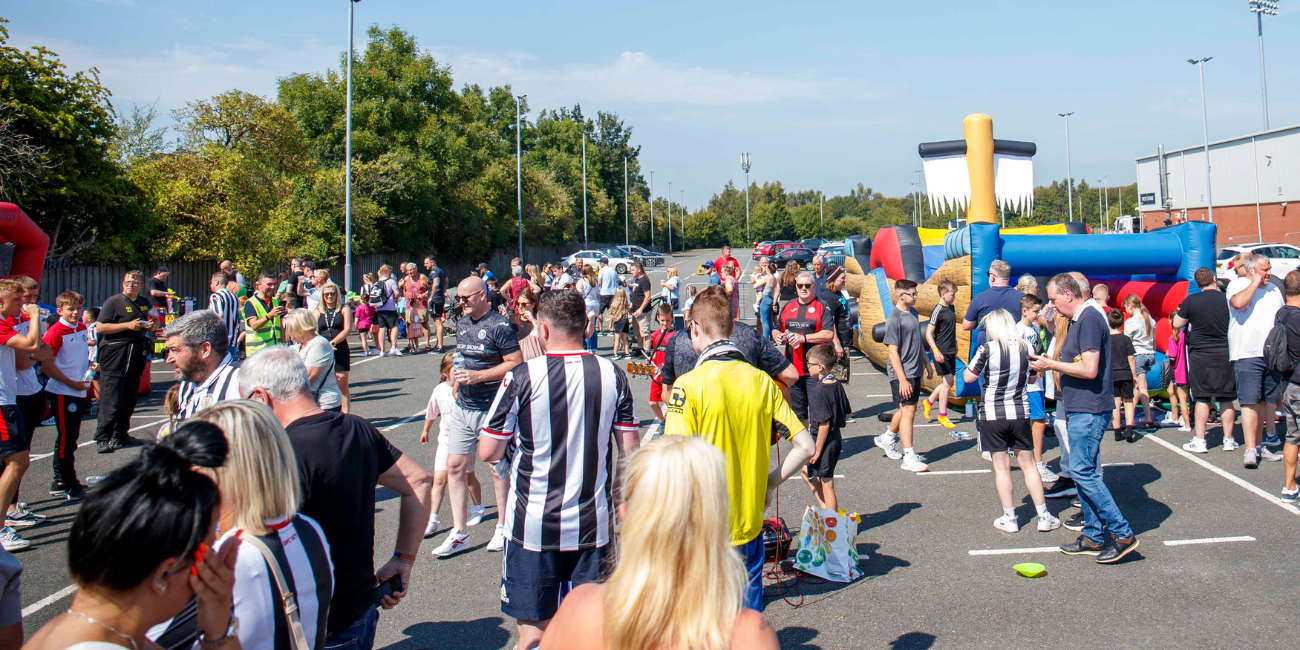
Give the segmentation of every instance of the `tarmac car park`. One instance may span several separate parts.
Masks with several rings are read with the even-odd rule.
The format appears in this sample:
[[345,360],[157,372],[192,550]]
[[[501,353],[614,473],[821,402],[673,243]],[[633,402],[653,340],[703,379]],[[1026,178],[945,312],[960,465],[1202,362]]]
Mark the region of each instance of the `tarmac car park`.
[[608,258],[609,264],[618,274],[624,274],[629,272],[632,264],[640,260],[625,254],[615,255],[599,250],[582,250],[568,256],[564,261],[566,266],[577,264],[599,270],[599,262],[602,257]]

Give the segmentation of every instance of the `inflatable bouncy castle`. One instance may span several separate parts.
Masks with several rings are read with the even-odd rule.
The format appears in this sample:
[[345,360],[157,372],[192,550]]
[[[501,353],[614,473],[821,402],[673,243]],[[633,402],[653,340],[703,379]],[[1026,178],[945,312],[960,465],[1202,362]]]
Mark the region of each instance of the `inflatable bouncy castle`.
[[[888,364],[888,349],[881,342],[884,320],[895,307],[894,280],[905,278],[918,282],[916,309],[924,325],[938,301],[938,283],[946,278],[958,286],[954,307],[960,323],[972,298],[988,288],[988,271],[993,260],[1005,260],[1012,268],[1012,281],[1026,273],[1036,276],[1043,299],[1048,279],[1059,272],[1080,271],[1094,284],[1103,283],[1110,287],[1109,307],[1117,307],[1130,294],[1137,294],[1157,322],[1155,340],[1160,353],[1147,383],[1153,391],[1162,386],[1160,370],[1169,333],[1167,318],[1190,292],[1198,291],[1192,278],[1198,267],[1214,267],[1215,225],[1203,222],[1191,222],[1147,233],[1092,235],[1081,222],[1002,230],[997,221],[997,203],[1024,203],[1026,194],[1032,196],[1032,171],[1022,159],[1009,166],[1007,159],[1033,157],[1034,144],[992,140],[992,119],[978,114],[965,118],[964,168],[955,161],[960,141],[920,145],[928,187],[941,189],[931,193],[931,201],[955,202],[967,206],[967,226],[953,231],[899,225],[880,229],[873,241],[863,237],[849,238],[846,253],[847,289],[856,297],[860,325],[855,336],[855,346],[878,365]],[[978,394],[977,387],[965,385],[961,372],[973,351],[974,336],[958,327],[957,377],[951,401],[958,404]],[[965,169],[969,186],[954,180],[953,169]],[[937,386],[937,378],[922,381],[926,391]],[[939,166],[929,165],[935,151],[941,152]],[[1011,176],[1004,180],[1001,170],[1011,168]]]
[[0,202],[0,246],[13,246],[7,271],[0,271],[0,277],[28,276],[40,282],[42,276],[45,260],[49,246],[49,237],[17,205]]

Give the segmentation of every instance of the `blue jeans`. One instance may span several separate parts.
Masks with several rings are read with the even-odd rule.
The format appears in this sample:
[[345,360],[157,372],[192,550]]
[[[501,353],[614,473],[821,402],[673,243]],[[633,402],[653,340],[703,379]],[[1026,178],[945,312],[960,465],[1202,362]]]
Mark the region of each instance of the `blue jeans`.
[[763,611],[763,591],[762,576],[765,557],[765,553],[762,534],[747,543],[733,547],[740,555],[746,567],[748,579],[743,598],[743,606],[759,612]]
[[377,622],[379,617],[377,609],[370,607],[365,614],[346,629],[338,634],[327,637],[325,641],[324,650],[372,650],[374,645]]
[[758,307],[758,314],[760,326],[760,336],[764,339],[770,340],[772,329],[773,331],[773,298],[770,296],[764,296],[760,301]]
[[1105,543],[1105,531],[1117,538],[1126,538],[1132,536],[1133,532],[1098,473],[1100,445],[1111,414],[1068,413],[1067,432],[1070,449],[1070,473],[1076,485],[1085,520],[1083,534],[1094,543]]

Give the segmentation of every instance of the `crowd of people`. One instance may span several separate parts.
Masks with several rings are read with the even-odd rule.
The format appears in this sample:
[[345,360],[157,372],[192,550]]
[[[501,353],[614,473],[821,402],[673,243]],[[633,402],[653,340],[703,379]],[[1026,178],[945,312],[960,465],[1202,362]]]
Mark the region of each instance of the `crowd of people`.
[[[52,495],[81,503],[68,540],[69,567],[78,588],[70,606],[27,642],[37,650],[256,647],[271,650],[373,646],[379,609],[397,607],[406,595],[423,540],[447,533],[430,551],[441,559],[470,551],[469,532],[487,511],[475,465],[487,462],[499,516],[487,552],[502,552],[501,607],[517,624],[520,648],[776,647],[775,633],[763,615],[764,514],[778,485],[799,474],[819,508],[839,509],[834,475],[854,409],[841,382],[853,336],[844,270],[814,259],[812,271],[755,260],[752,319],[740,313],[740,263],[726,249],[700,268],[705,281],[689,287],[671,266],[656,290],[639,263],[621,278],[604,258],[587,267],[512,263],[503,284],[483,264],[452,288],[433,257],[367,273],[359,294],[349,294],[310,261],[291,260],[288,272],[259,274],[251,285],[227,261],[211,276],[208,308],[175,315],[168,270],[126,273],[120,293],[91,308],[77,292],[60,293],[47,319],[37,304],[41,286],[29,278],[0,280],[0,500],[7,504],[0,572],[14,592],[22,567],[7,553],[31,546],[17,530],[44,522],[17,499],[34,432],[48,412],[55,422]],[[929,470],[913,434],[918,415],[952,430],[958,327],[971,332],[974,346],[962,380],[981,386],[976,411],[978,449],[991,462],[1003,533],[1019,531],[1011,468],[1018,465],[1042,532],[1064,527],[1081,534],[1059,550],[1115,564],[1140,543],[1101,477],[1098,452],[1107,430],[1132,443],[1147,426],[1176,426],[1194,435],[1183,449],[1204,454],[1215,404],[1225,452],[1242,448],[1244,467],[1285,460],[1284,501],[1300,501],[1295,477],[1300,438],[1300,271],[1278,282],[1264,257],[1244,254],[1233,265],[1240,275],[1221,292],[1210,269],[1197,270],[1195,291],[1170,318],[1171,410],[1157,423],[1146,375],[1154,367],[1156,322],[1133,295],[1112,307],[1104,287],[1075,272],[1055,275],[1042,287],[998,260],[988,271],[989,285],[957,319],[954,284],[939,282],[937,307],[921,321],[916,282],[898,279],[884,332],[894,412],[888,428],[873,443],[908,472]],[[363,356],[442,352],[419,441],[438,445],[431,473],[406,456],[369,421],[349,412],[353,334]],[[129,436],[142,373],[158,344],[179,377],[164,399],[168,420],[147,443]],[[98,453],[144,444],[140,455],[87,489],[74,466],[80,426],[94,399]],[[399,495],[393,557],[374,567],[376,485]],[[632,342],[655,371],[643,398],[615,360],[632,356]],[[1282,329],[1291,370],[1282,377],[1266,343],[1275,324]],[[1053,498],[1071,498],[1080,511],[1062,521],[1046,508]],[[1041,455],[1047,435],[1060,440],[1059,471],[1051,470]],[[637,414],[637,399],[646,399],[656,419],[646,430]],[[778,436],[791,446],[773,469],[769,455]],[[613,334],[612,358],[597,353],[602,332]],[[1277,438],[1274,410],[1286,415],[1287,438]],[[1234,437],[1235,403],[1240,404],[1242,443]],[[444,500],[450,502],[450,527],[438,517]]]

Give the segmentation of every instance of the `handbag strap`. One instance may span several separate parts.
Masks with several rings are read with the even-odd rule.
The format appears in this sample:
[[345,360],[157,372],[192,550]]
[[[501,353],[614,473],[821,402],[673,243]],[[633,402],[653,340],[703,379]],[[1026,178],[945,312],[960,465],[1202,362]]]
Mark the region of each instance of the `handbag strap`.
[[291,642],[296,650],[310,650],[301,622],[296,596],[289,587],[279,564],[271,551],[264,542],[255,536],[250,535],[242,538],[243,543],[252,545],[261,553],[276,581],[282,598],[282,608],[291,632]]

